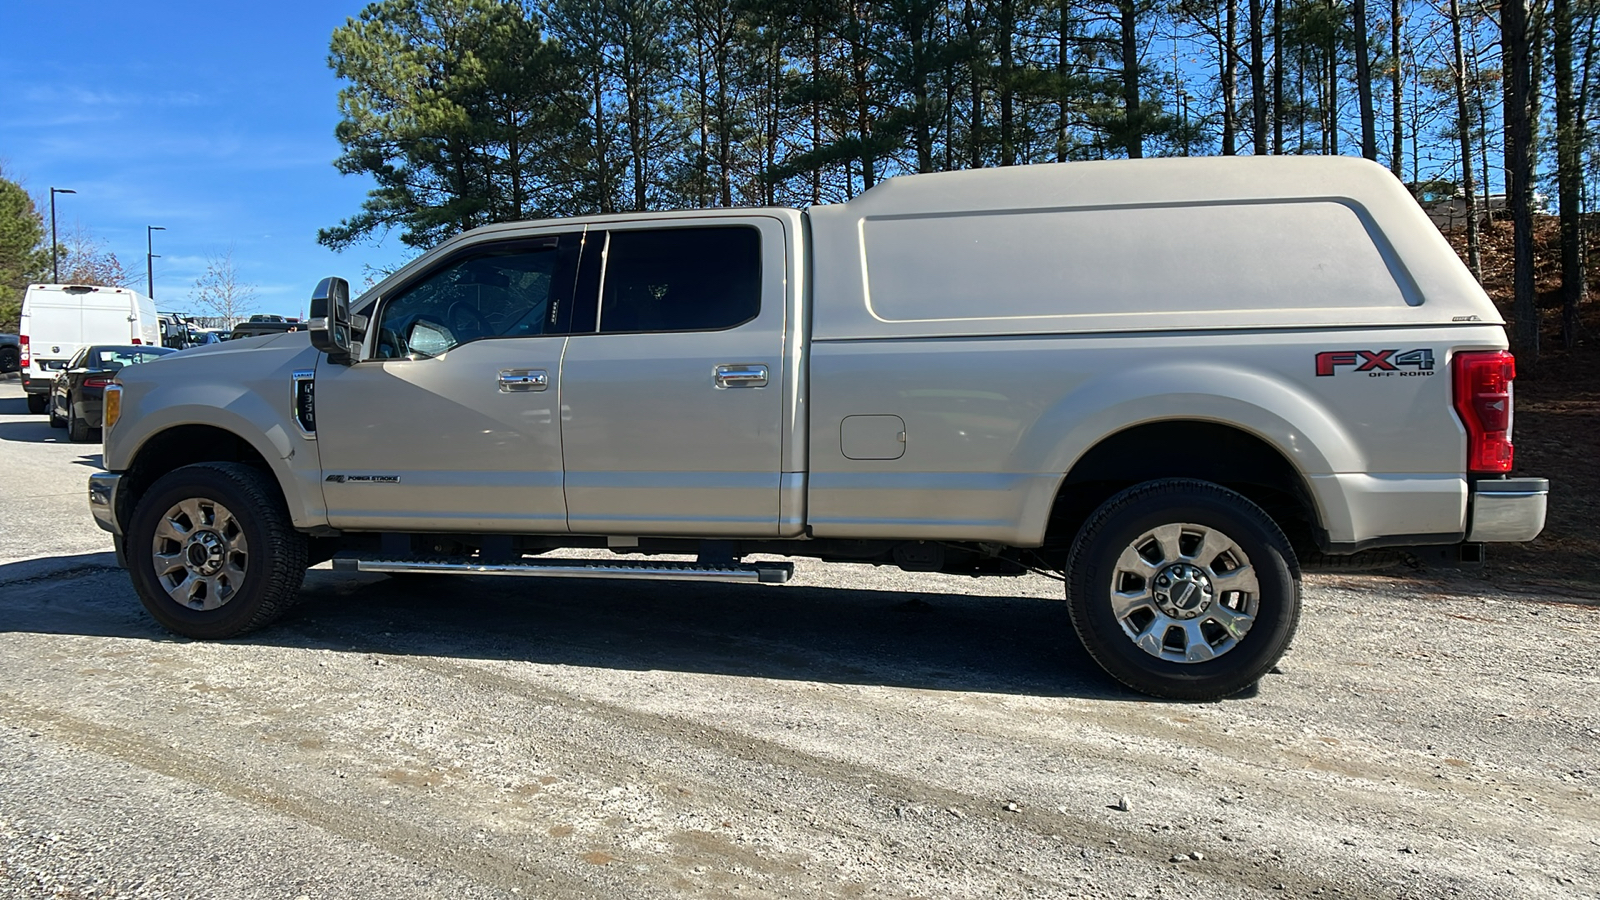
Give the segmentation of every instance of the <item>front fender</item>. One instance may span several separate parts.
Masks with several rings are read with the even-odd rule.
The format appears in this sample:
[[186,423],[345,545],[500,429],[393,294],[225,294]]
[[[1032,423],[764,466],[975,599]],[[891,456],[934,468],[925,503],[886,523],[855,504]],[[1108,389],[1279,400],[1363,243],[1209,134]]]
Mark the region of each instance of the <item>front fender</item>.
[[195,425],[224,430],[245,442],[267,463],[282,489],[295,526],[308,528],[326,524],[326,513],[319,485],[320,466],[315,443],[300,437],[291,420],[292,372],[315,367],[319,354],[306,343],[273,346],[265,341],[244,354],[178,354],[125,370],[121,418],[105,435],[104,464],[112,472],[126,471],[153,438],[176,427]]

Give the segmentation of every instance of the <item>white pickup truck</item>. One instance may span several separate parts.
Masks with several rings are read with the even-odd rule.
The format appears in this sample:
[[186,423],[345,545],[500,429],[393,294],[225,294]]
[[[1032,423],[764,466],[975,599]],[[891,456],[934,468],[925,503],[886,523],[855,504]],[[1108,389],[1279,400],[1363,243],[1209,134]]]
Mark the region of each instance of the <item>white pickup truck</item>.
[[[306,566],[324,559],[357,571],[783,582],[791,566],[743,559],[771,554],[974,574],[1061,573],[1077,634],[1106,672],[1139,691],[1172,698],[1217,698],[1255,683],[1287,649],[1299,618],[1301,562],[1385,547],[1432,547],[1470,556],[1485,542],[1530,540],[1543,528],[1547,481],[1510,477],[1512,362],[1499,314],[1408,192],[1381,167],[1347,159],[1277,158],[1082,163],[897,177],[842,205],[599,216],[481,227],[438,246],[351,303],[340,278],[318,286],[310,331],[194,350],[127,370],[106,397],[105,468],[90,479],[90,508],[115,541],[147,610],[169,629],[196,638],[224,638],[267,624],[295,600]],[[618,558],[552,559],[558,548],[611,548]]]

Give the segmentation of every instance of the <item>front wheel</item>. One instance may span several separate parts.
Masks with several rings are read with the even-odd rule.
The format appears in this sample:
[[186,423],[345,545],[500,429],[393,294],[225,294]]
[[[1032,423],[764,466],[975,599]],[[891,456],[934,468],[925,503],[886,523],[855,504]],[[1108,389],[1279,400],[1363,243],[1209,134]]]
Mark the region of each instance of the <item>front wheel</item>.
[[125,543],[130,576],[144,606],[165,628],[189,638],[216,639],[232,637],[266,626],[294,604],[309,560],[306,536],[295,531],[276,483],[266,473],[238,463],[202,463],[181,467],[157,480],[138,502],[132,516]]
[[59,415],[53,394],[49,395],[48,408],[49,423],[52,428],[58,429],[67,427],[67,422],[65,416]]
[[1210,482],[1167,478],[1137,485],[1112,497],[1091,515],[1074,542],[1067,565],[1067,597],[1074,627],[1088,652],[1107,673],[1135,690],[1158,697],[1185,700],[1212,700],[1231,695],[1259,681],[1286,651],[1297,627],[1300,610],[1300,578],[1297,560],[1281,530],[1266,513],[1244,496]]

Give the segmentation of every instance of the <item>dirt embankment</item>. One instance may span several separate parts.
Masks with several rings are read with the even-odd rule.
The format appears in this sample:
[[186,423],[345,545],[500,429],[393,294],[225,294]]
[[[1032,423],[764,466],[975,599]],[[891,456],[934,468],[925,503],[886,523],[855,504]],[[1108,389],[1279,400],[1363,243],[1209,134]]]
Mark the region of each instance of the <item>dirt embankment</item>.
[[[1581,308],[1581,326],[1575,347],[1564,347],[1561,334],[1561,283],[1558,222],[1553,216],[1535,219],[1536,289],[1542,314],[1541,355],[1536,362],[1519,356],[1514,432],[1517,474],[1546,476],[1552,481],[1547,527],[1536,542],[1493,548],[1487,575],[1504,586],[1533,585],[1600,597],[1600,471],[1600,216],[1589,222],[1588,302]],[[1509,222],[1492,222],[1483,232],[1481,254],[1484,286],[1508,321],[1512,321],[1512,232]],[[1465,260],[1467,256],[1465,230],[1461,228],[1445,234]]]

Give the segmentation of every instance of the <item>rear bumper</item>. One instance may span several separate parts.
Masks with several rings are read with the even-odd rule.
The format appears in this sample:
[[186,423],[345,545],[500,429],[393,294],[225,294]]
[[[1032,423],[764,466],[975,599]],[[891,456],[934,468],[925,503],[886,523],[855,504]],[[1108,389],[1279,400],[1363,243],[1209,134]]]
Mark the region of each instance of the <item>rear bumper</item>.
[[1511,479],[1478,481],[1471,489],[1468,526],[1466,540],[1470,542],[1521,542],[1533,540],[1543,529],[1547,512],[1548,480],[1544,478],[1511,478]]
[[22,387],[25,393],[34,394],[48,394],[52,388],[53,376],[46,378],[30,378],[28,370],[24,368],[20,372],[20,379]]

